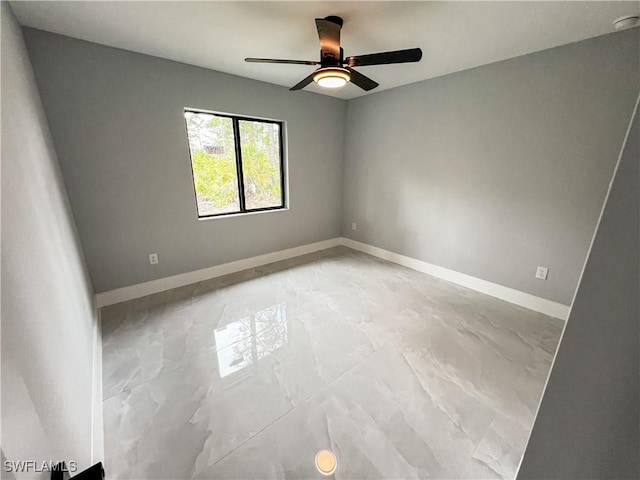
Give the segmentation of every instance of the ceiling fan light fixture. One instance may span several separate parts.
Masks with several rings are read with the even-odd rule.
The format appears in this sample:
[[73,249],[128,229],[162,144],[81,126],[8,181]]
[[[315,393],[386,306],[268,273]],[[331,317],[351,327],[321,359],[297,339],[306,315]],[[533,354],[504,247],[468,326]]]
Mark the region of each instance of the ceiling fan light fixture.
[[325,67],[320,69],[313,75],[313,79],[320,87],[327,88],[340,88],[347,84],[351,79],[350,73],[347,69],[339,67]]
[[350,56],[344,59],[343,50],[340,45],[340,33],[343,23],[342,17],[330,16],[324,18],[316,18],[315,21],[321,48],[320,61],[259,58],[245,58],[246,62],[281,64],[310,65],[320,65],[319,69],[308,75],[289,90],[293,91],[302,90],[313,82],[324,88],[335,89],[342,87],[348,83],[352,83],[364,91],[369,91],[376,88],[379,84],[365,75],[352,68],[361,66],[399,64],[421,61],[423,51],[419,48],[382,52],[363,55]]

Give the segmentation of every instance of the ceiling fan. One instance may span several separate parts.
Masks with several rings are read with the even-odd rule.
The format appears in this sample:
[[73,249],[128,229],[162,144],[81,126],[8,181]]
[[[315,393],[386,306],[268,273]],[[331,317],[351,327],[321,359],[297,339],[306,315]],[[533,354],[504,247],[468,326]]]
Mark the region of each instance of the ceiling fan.
[[363,55],[351,56],[344,59],[343,50],[340,45],[340,33],[343,23],[343,18],[336,16],[330,16],[315,20],[321,47],[321,54],[320,61],[290,60],[258,58],[246,58],[245,62],[308,65],[319,65],[320,67],[289,90],[298,90],[302,89],[314,81],[319,85],[326,88],[339,88],[350,82],[366,91],[376,88],[379,84],[366,76],[356,71],[353,67],[415,62],[421,61],[422,53],[421,48],[416,48]]

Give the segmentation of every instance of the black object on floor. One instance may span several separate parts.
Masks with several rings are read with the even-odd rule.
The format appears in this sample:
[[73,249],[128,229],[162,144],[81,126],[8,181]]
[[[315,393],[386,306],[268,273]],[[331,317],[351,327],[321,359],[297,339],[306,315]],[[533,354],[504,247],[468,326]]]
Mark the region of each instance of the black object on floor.
[[104,469],[101,462],[99,462],[85,470],[72,477],[71,480],[104,480],[105,476]]
[[51,477],[50,475],[51,480],[70,480],[70,475],[68,469],[65,462],[60,462],[55,465],[51,471]]

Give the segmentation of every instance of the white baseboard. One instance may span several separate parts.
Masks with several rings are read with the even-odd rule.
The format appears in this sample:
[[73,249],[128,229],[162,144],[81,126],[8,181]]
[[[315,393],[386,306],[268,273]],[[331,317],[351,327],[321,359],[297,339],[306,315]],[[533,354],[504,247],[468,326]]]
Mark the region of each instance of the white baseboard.
[[430,275],[444,280],[500,299],[565,321],[568,317],[570,307],[565,305],[497,284],[442,267],[373,246],[343,237],[342,245],[380,258]]
[[99,307],[94,307],[93,340],[92,385],[92,408],[91,431],[91,465],[100,462],[104,462],[104,442],[103,419],[103,392],[102,387],[103,383],[102,370],[102,348],[101,325],[101,313]]
[[341,245],[348,247],[465,287],[541,313],[566,320],[571,307],[442,267],[373,246],[343,237],[339,237],[323,241],[266,254],[202,269],[103,292],[96,295],[96,302],[99,308],[179,287],[252,268]]
[[327,240],[283,250],[223,264],[185,273],[162,278],[96,294],[96,301],[98,308],[146,296],[152,294],[214,278],[252,268],[303,255],[341,245],[341,237]]

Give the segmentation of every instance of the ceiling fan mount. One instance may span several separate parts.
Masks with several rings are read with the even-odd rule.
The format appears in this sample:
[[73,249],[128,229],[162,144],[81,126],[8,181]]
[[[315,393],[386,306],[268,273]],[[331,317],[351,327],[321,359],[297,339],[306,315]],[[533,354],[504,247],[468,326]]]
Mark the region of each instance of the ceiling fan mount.
[[379,84],[352,68],[374,65],[417,62],[422,58],[422,52],[420,48],[416,48],[363,55],[351,56],[344,58],[344,53],[340,43],[340,33],[343,23],[343,18],[336,16],[326,16],[328,17],[315,19],[321,48],[320,55],[320,61],[271,59],[263,58],[245,58],[246,62],[261,63],[290,64],[320,66],[315,71],[289,90],[300,90],[314,81],[324,88],[339,88],[350,82],[366,91],[376,88]]

